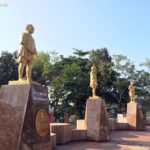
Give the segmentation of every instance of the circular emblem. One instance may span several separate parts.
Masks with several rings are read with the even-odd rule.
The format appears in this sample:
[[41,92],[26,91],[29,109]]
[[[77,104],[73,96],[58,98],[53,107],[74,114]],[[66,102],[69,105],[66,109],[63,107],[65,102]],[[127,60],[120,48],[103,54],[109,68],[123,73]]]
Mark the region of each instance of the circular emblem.
[[35,120],[36,130],[39,136],[44,137],[49,133],[49,120],[48,113],[43,109],[41,109],[37,112]]

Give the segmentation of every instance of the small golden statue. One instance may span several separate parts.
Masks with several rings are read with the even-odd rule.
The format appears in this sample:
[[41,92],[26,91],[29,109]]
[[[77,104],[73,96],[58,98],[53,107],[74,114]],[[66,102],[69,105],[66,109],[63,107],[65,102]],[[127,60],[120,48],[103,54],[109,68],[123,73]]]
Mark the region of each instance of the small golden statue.
[[[18,80],[22,80],[24,79],[28,81],[30,82],[31,80],[32,62],[34,58],[35,53],[36,55],[36,49],[34,40],[31,34],[33,34],[34,30],[34,29],[33,25],[29,24],[26,26],[26,30],[22,35],[20,45],[20,47],[17,57],[19,63],[18,74],[19,75]],[[26,74],[25,78],[23,78],[23,73],[25,66],[26,68]]]
[[129,87],[128,86],[130,99],[131,102],[135,102],[135,90],[134,83],[135,82],[131,81]]
[[[25,29],[25,33],[24,31],[21,36],[20,46],[17,56],[17,61],[19,62],[18,73],[18,81],[9,81],[10,86],[12,84],[28,84],[33,83],[31,78],[32,66],[32,62],[36,53],[36,48],[34,40],[31,34],[35,33],[34,32],[34,28],[32,24],[28,24]],[[26,74],[23,78],[23,74],[25,68],[26,70]]]
[[97,82],[97,77],[96,73],[97,75],[97,70],[95,66],[93,66],[91,67],[90,78],[90,86],[92,89],[92,95],[93,93],[92,97],[97,97],[99,96],[96,96],[96,92],[97,86],[98,85]]

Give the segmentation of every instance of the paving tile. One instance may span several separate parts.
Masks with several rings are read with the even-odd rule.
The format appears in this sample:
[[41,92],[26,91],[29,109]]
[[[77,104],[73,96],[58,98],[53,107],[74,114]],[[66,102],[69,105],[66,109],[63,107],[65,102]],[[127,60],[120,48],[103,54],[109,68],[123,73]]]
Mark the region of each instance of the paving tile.
[[146,129],[146,131],[113,131],[111,135],[111,141],[109,142],[85,142],[87,141],[79,142],[71,142],[67,144],[63,145],[57,146],[56,150],[150,150],[150,126],[147,126]]

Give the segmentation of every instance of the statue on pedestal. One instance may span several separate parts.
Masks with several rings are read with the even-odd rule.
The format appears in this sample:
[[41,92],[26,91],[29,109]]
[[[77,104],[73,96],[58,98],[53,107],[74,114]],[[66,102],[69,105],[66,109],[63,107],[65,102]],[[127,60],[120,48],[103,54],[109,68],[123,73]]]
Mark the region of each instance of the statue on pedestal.
[[134,83],[135,82],[131,81],[129,87],[128,86],[130,99],[131,102],[135,102],[136,101],[135,98],[135,90]]
[[[16,81],[9,81],[9,85],[24,84],[39,84],[37,83],[32,81],[31,75],[32,71],[32,62],[36,53],[36,48],[34,40],[32,36],[33,32],[34,32],[34,28],[33,25],[29,24],[28,24],[25,29],[25,32],[22,33],[20,42],[20,46],[19,50],[17,54],[17,60],[19,64],[18,71],[18,80]],[[26,69],[26,73],[24,77],[23,74],[24,76],[24,69]]]
[[97,78],[96,73],[97,75],[97,70],[95,66],[93,66],[91,67],[90,78],[90,86],[92,89],[92,97],[97,97],[96,94],[97,84],[98,86],[97,82]]
[[[19,75],[18,79],[19,81],[26,80],[29,82],[31,82],[31,76],[32,66],[32,62],[36,53],[36,49],[34,40],[31,34],[33,34],[34,30],[34,29],[33,25],[29,24],[26,27],[26,28],[25,32],[23,32],[21,37],[20,46],[17,56],[17,61],[19,62],[18,73],[18,77]],[[25,67],[26,69],[26,74],[24,78],[23,76],[23,72]]]

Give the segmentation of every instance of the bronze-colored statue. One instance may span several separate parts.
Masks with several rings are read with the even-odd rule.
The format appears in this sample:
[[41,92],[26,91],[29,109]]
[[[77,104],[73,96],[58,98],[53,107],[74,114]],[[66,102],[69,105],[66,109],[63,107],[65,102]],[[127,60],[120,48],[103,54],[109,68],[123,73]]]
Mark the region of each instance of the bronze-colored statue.
[[[20,46],[17,57],[17,61],[19,62],[18,73],[18,80],[22,81],[23,80],[27,80],[25,81],[31,82],[31,76],[32,66],[32,62],[36,53],[36,49],[34,40],[31,34],[33,34],[34,30],[34,29],[33,25],[29,24],[26,27],[26,31],[24,32],[23,33],[21,37]],[[26,74],[24,78],[23,76],[23,72],[26,67]]]
[[131,81],[129,87],[128,86],[129,91],[130,101],[135,102],[135,90],[134,83],[135,82]]
[[97,70],[95,66],[93,66],[91,67],[90,78],[90,87],[92,88],[92,92],[93,96],[92,94],[93,97],[97,97],[96,94],[97,84],[98,86],[97,81],[97,77],[96,73],[97,75]]

